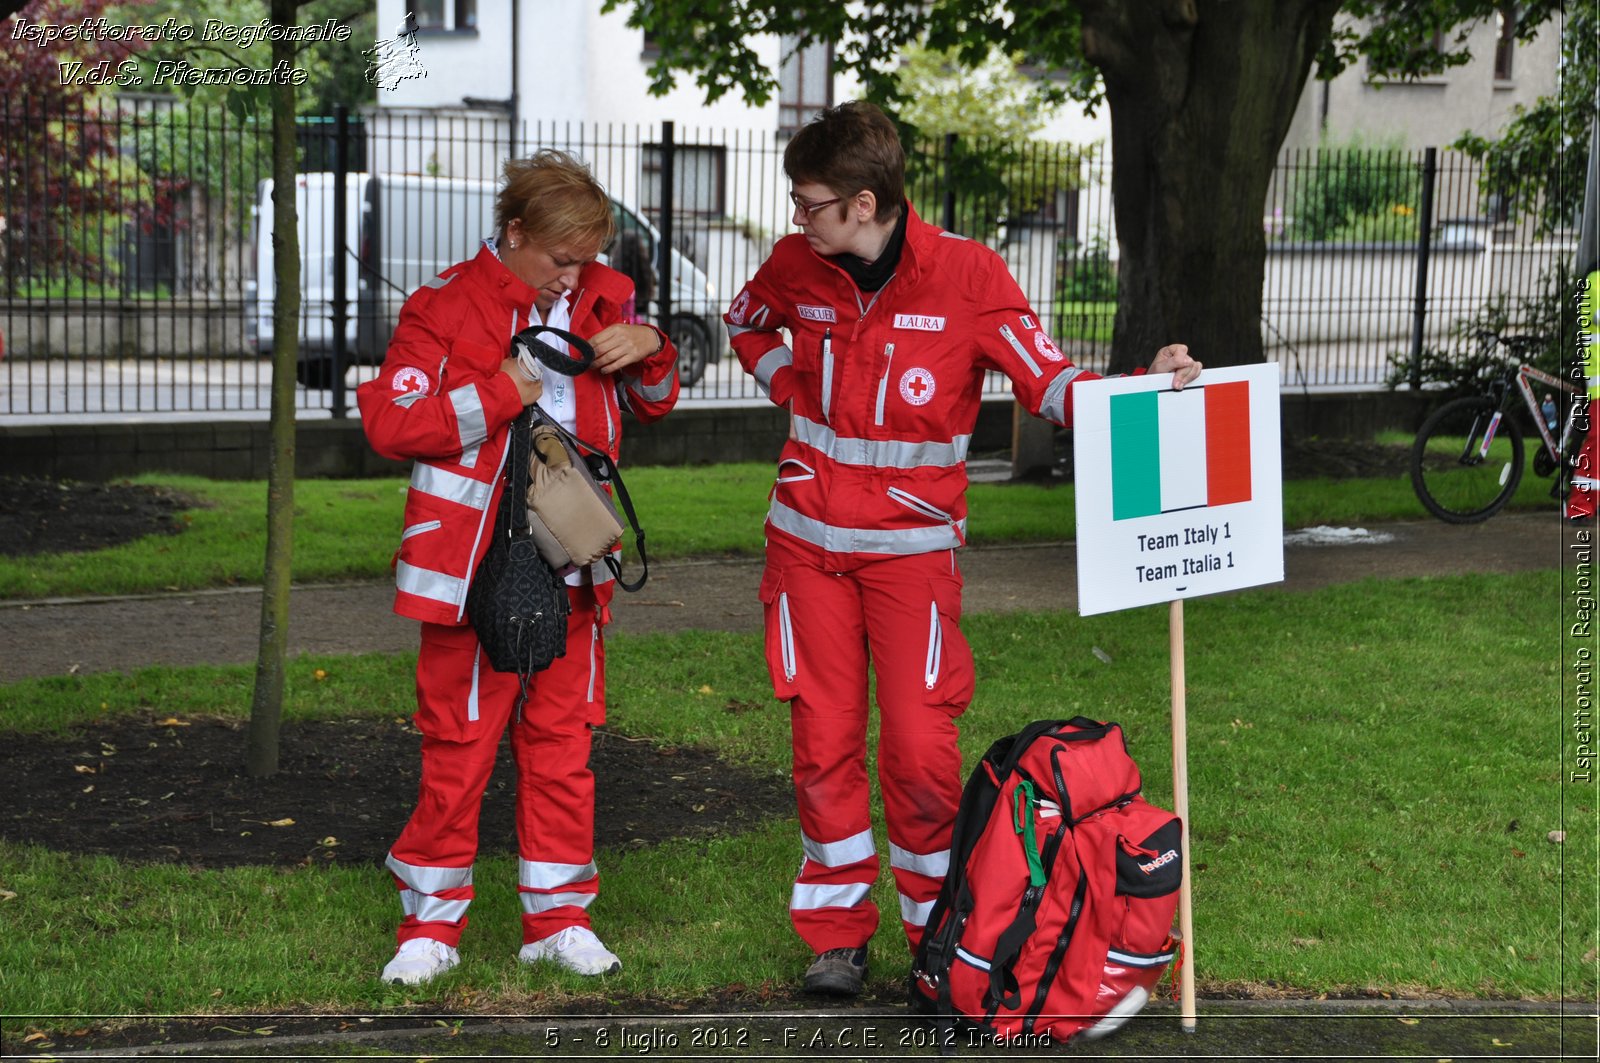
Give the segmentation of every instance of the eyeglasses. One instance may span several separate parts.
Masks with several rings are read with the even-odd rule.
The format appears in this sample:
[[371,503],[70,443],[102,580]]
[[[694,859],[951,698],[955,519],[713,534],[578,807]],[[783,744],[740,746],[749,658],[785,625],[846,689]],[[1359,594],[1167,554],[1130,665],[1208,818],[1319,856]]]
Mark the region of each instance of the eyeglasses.
[[800,198],[796,193],[792,192],[788,195],[797,211],[804,220],[809,220],[816,210],[839,202],[845,197],[836,197],[831,199],[809,203]]

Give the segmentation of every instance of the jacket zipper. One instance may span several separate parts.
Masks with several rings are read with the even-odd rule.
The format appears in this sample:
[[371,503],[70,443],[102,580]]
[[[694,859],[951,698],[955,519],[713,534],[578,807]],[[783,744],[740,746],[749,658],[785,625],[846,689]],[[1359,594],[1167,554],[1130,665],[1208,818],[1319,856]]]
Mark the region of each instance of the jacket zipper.
[[958,542],[964,546],[965,539],[958,524],[950,514],[928,503],[899,487],[892,486],[887,489],[888,498],[920,514],[946,523],[955,534]]
[[821,348],[822,354],[822,363],[821,402],[824,421],[829,420],[831,413],[831,401],[834,366],[830,327],[825,330]]
[[930,624],[928,638],[928,645],[925,666],[925,685],[927,690],[933,691],[940,673],[942,662],[942,629],[936,602],[930,602]]
[[875,411],[875,424],[881,426],[884,422],[885,401],[894,350],[894,343],[886,343],[883,354],[883,368],[877,393]]
[[797,670],[792,624],[789,607],[787,592],[780,592],[778,602],[781,652],[783,669],[786,682],[794,682]]

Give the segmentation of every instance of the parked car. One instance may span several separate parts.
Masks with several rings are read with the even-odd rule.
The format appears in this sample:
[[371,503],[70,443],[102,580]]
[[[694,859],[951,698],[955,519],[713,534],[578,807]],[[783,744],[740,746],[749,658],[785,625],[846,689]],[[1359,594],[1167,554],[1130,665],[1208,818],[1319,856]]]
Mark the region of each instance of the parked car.
[[[405,174],[352,173],[345,178],[346,313],[345,342],[347,364],[380,364],[404,300],[420,285],[450,265],[475,254],[479,240],[493,232],[495,182]],[[298,175],[296,183],[301,259],[300,357],[296,377],[307,387],[328,388],[333,378],[334,338],[334,173],[316,172]],[[684,254],[672,251],[672,317],[664,326],[678,348],[681,385],[692,386],[728,346],[715,286]],[[252,211],[254,278],[246,283],[246,337],[261,354],[272,350],[274,281],[272,180],[261,181]],[[658,263],[659,232],[630,207],[612,199],[619,234],[610,251],[626,238],[643,245],[647,263]],[[641,316],[656,319],[658,302],[638,307]]]

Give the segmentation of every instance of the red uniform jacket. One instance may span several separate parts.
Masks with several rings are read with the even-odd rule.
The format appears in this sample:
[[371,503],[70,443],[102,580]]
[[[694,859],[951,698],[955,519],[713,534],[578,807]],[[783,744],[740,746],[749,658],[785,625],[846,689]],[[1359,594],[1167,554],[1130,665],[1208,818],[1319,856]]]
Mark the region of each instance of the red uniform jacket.
[[[909,205],[905,243],[895,274],[877,293],[862,292],[842,268],[813,252],[800,234],[785,237],[725,314],[738,358],[776,404],[792,409],[795,436],[783,449],[768,525],[828,555],[906,555],[952,548],[965,543],[965,460],[978,413],[985,371],[998,370],[1010,378],[1016,398],[1031,412],[1061,424],[1070,423],[1070,384],[1096,375],[1075,368],[1040,327],[1037,316],[1000,257],[987,247],[924,223]],[[793,345],[786,345],[778,329],[788,329]]]
[[[379,374],[356,391],[364,429],[376,452],[391,459],[415,459],[405,510],[404,529],[396,561],[396,613],[420,620],[455,625],[465,623],[465,598],[471,575],[487,549],[501,490],[509,424],[523,408],[515,382],[498,371],[515,333],[528,326],[538,293],[514,276],[487,246],[474,258],[446,270],[407,299]],[[617,458],[623,406],[645,423],[663,417],[679,397],[675,347],[667,340],[659,353],[611,376],[589,371],[576,378],[577,435]],[[597,262],[584,266],[573,300],[571,331],[586,338],[621,319],[621,308],[633,292],[629,278]],[[609,587],[595,587],[601,606],[610,599]],[[595,582],[610,578],[602,564]]]

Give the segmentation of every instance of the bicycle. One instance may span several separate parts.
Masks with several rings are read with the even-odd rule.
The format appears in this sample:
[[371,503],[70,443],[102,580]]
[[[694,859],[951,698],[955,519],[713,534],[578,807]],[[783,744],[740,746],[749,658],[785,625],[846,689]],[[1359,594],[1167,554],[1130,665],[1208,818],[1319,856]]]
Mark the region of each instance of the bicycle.
[[[1558,474],[1551,493],[1557,500],[1565,497],[1571,472],[1573,451],[1582,444],[1582,433],[1574,430],[1585,401],[1577,380],[1566,380],[1537,369],[1523,361],[1528,354],[1545,346],[1545,338],[1531,335],[1503,335],[1487,330],[1477,333],[1482,353],[1500,366],[1487,379],[1482,394],[1455,399],[1439,407],[1423,423],[1416,436],[1410,458],[1411,481],[1418,498],[1431,514],[1449,523],[1464,524],[1484,521],[1504,507],[1514,495],[1523,476],[1524,454],[1523,429],[1515,415],[1514,394],[1519,391],[1541,442],[1532,462],[1536,475]],[[1558,395],[1554,426],[1534,391],[1535,383],[1551,390],[1546,396]]]

